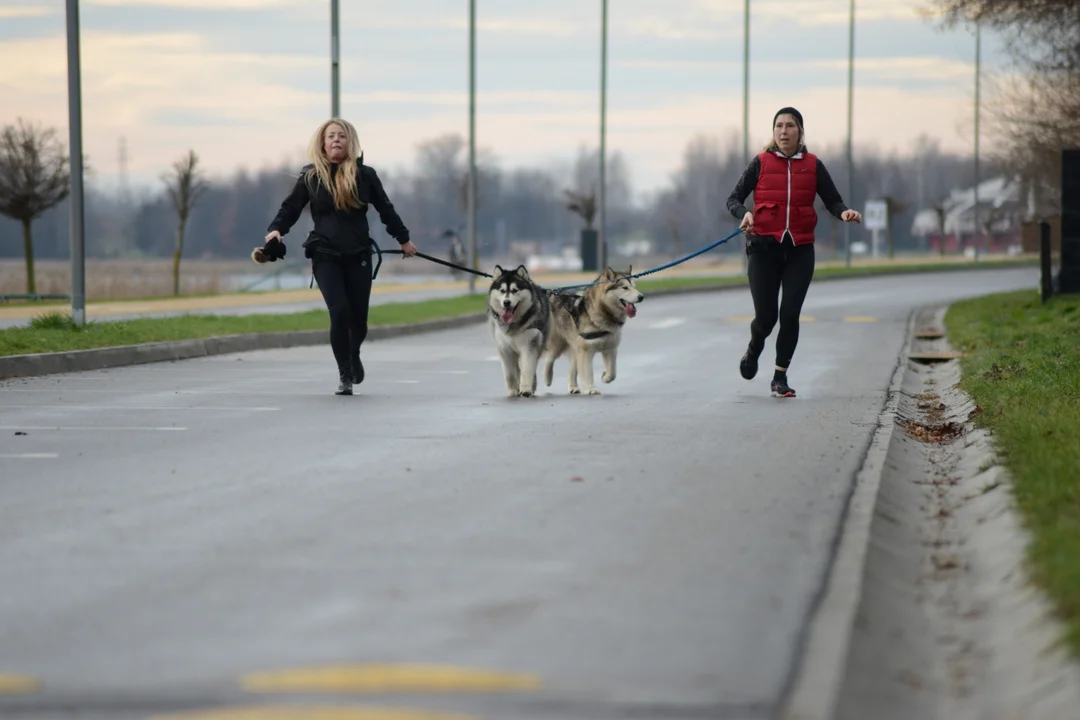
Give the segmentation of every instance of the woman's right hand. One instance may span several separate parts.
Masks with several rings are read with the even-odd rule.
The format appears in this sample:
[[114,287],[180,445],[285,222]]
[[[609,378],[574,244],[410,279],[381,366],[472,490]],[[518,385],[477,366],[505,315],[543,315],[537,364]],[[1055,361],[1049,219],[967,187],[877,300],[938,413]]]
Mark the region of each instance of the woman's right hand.
[[265,243],[269,243],[272,239],[277,238],[280,242],[281,238],[281,235],[279,231],[273,230],[266,235],[265,239]]
[[752,231],[754,222],[753,213],[748,211],[744,216],[740,224],[740,230],[747,231]]

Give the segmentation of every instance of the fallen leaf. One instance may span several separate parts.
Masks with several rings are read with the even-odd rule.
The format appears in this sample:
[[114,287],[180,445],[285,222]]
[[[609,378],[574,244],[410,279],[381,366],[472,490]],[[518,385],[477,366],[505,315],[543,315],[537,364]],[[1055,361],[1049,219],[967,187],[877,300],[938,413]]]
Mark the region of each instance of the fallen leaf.
[[28,434],[24,431],[16,431],[15,434],[17,436],[24,436]]
[[579,476],[575,476],[571,478],[571,482],[583,482],[583,478]]

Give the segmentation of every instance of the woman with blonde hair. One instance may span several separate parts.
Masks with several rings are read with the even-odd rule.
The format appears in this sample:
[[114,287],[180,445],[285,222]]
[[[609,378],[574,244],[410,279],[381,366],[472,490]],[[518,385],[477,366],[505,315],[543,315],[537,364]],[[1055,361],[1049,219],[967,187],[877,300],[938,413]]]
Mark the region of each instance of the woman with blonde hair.
[[340,383],[335,394],[351,396],[353,385],[364,381],[364,369],[359,357],[360,347],[366,336],[372,277],[372,246],[367,218],[368,205],[374,206],[388,232],[401,246],[404,257],[415,256],[417,249],[410,240],[409,232],[388,197],[375,170],[365,164],[355,128],[344,119],[334,118],[323,122],[311,137],[307,153],[310,163],[303,168],[293,188],[268,228],[266,243],[286,235],[309,203],[314,227],[303,244],[330,316],[330,343],[338,367]]
[[[815,197],[820,195],[828,212],[844,222],[861,222],[861,215],[845,205],[823,163],[806,149],[803,116],[794,107],[784,107],[774,115],[772,139],[761,154],[752,159],[727,201],[728,211],[741,220],[740,227],[747,232],[748,277],[755,315],[750,327],[750,343],[740,362],[740,373],[748,381],[756,376],[759,358],[767,339],[779,319],[774,376],[771,383],[771,395],[778,397],[795,397],[795,392],[788,383],[787,372],[798,341],[800,313],[814,273],[815,257],[814,246],[817,215],[814,207]],[[743,204],[752,192],[754,196],[754,210],[750,212]]]

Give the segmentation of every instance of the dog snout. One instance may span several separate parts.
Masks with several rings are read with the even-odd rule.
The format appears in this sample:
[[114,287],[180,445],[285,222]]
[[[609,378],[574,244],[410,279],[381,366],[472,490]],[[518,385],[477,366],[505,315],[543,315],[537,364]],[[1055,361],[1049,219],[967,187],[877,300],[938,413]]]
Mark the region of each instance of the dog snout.
[[641,302],[646,298],[643,294],[639,292],[637,296],[637,298],[636,302]]
[[508,299],[504,299],[502,302],[503,308],[507,308],[511,307],[512,302]]

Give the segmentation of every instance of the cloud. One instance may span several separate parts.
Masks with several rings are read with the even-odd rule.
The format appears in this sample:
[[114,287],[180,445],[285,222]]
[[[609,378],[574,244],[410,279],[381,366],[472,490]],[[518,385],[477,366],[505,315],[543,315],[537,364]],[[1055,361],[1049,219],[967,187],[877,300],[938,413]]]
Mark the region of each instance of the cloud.
[[[102,181],[115,183],[118,139],[127,138],[131,180],[158,186],[157,175],[189,148],[195,149],[211,172],[221,174],[299,158],[308,136],[329,111],[326,0],[82,0],[90,5],[161,7],[161,11],[85,13],[83,43],[84,144]],[[627,155],[638,187],[657,187],[680,162],[687,143],[700,132],[725,136],[742,128],[741,41],[714,42],[725,34],[742,36],[742,0],[674,2],[622,0],[611,8],[608,146]],[[554,0],[544,7],[505,0],[497,12],[484,5],[479,13],[478,144],[495,152],[504,167],[550,164],[553,159],[572,158],[579,144],[598,145],[599,8],[576,0]],[[342,26],[355,41],[346,45],[342,66],[342,109],[359,127],[370,162],[382,169],[412,165],[416,143],[450,132],[467,133],[466,10],[450,10],[444,0],[397,0],[388,12],[367,12],[351,3],[342,3]],[[932,32],[912,15],[909,0],[904,21],[877,27],[890,41],[873,43],[874,52],[900,57],[856,58],[855,145],[873,140],[885,148],[907,149],[921,132],[940,138],[945,149],[967,150],[973,68],[965,55],[949,53],[950,37],[928,40]],[[793,103],[805,113],[814,147],[843,142],[846,99],[846,42],[841,28],[806,31],[806,23],[846,11],[848,0],[815,0],[813,11],[801,0],[753,0],[754,21],[751,114],[755,148],[765,141],[773,111]],[[21,116],[66,130],[66,53],[62,13],[49,19],[0,22],[15,35],[0,44],[0,125]],[[860,15],[895,12],[885,4],[859,0]],[[793,20],[785,26],[761,29],[768,11]],[[210,6],[253,12],[220,16]],[[32,24],[47,35],[35,38],[23,30]]]
[[52,8],[35,6],[15,6],[11,7],[0,7],[0,20],[7,19],[38,17],[46,16],[55,14],[56,10]]
[[[944,58],[922,57],[855,58],[854,63],[857,78],[871,77],[871,82],[886,80],[917,81],[952,81],[974,77],[974,63]],[[814,67],[833,70],[847,70],[848,64],[847,59],[841,60],[821,60],[813,62]]]
[[137,6],[206,11],[207,10],[252,10],[273,7],[320,7],[326,4],[315,0],[82,0],[82,4],[112,7],[133,7]]
[[[751,27],[761,23],[796,25],[803,27],[817,27],[842,24],[847,25],[850,19],[850,3],[846,0],[753,0],[751,7]],[[931,4],[926,0],[857,0],[855,12],[856,22],[899,20],[911,21],[926,18]],[[736,19],[741,23],[744,3],[740,0],[697,0],[696,6],[716,19],[722,19],[729,23]]]

